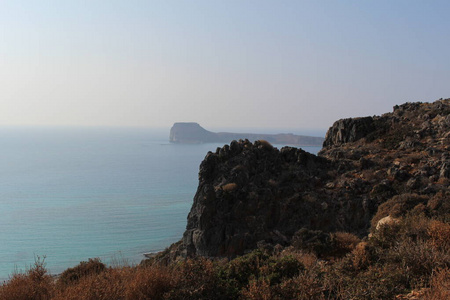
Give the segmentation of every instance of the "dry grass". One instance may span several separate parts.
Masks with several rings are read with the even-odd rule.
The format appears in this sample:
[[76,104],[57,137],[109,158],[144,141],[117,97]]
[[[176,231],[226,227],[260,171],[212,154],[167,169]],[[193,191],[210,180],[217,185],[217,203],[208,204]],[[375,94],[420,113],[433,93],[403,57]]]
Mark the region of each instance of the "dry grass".
[[450,224],[448,224],[438,221],[434,220],[429,223],[428,229],[428,233],[430,237],[430,241],[429,242],[431,245],[444,252],[449,252],[450,250]]
[[[299,250],[292,247],[286,248],[282,251],[270,252],[260,249],[232,260],[213,261],[205,258],[188,259],[165,266],[150,264],[134,267],[123,266],[111,268],[106,267],[97,259],[90,260],[65,271],[57,281],[47,274],[43,260],[38,259],[31,269],[22,274],[14,274],[8,282],[0,286],[0,300],[99,300],[114,299],[118,300],[151,299],[342,299],[402,299],[419,291],[425,291],[425,299],[435,300],[449,298],[450,275],[450,254],[448,250],[450,224],[441,221],[431,220],[424,216],[406,215],[396,227],[383,227],[375,232],[369,240],[361,241],[351,233],[339,232],[331,235],[330,244],[337,249],[329,251],[327,256],[321,258],[305,249]],[[309,232],[313,238],[317,232]]]
[[450,299],[450,267],[445,268],[436,270],[431,279],[431,286],[425,294],[424,300],[435,300]]

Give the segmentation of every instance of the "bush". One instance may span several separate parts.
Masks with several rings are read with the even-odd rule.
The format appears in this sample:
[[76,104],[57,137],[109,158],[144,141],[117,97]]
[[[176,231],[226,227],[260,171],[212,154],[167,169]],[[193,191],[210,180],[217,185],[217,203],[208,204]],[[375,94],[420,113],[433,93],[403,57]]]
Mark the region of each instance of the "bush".
[[387,251],[386,254],[385,259],[390,263],[398,264],[410,278],[410,280],[418,282],[428,281],[428,279],[436,268],[450,266],[450,257],[448,253],[443,253],[430,246],[429,244],[421,240],[414,241],[409,238],[403,238],[398,244]]
[[51,276],[47,274],[47,271],[45,267],[45,257],[41,259],[39,256],[36,256],[34,266],[24,273],[18,273],[13,275],[7,284],[0,287],[0,300],[44,300],[51,299],[54,291],[53,281]]
[[348,272],[345,264],[339,263],[332,266],[325,275],[326,288],[329,298],[334,299],[352,299],[356,300],[375,299],[392,299],[397,295],[408,291],[408,280],[406,275],[395,265],[371,265],[366,270],[356,273]]
[[125,296],[126,299],[134,300],[155,299],[155,300],[164,299],[164,295],[170,291],[174,287],[174,283],[172,279],[172,275],[170,271],[167,267],[158,267],[152,266],[150,267],[137,267],[136,271],[131,277],[129,282],[126,287]]
[[379,206],[377,212],[371,221],[372,233],[375,229],[379,220],[387,216],[390,216],[394,218],[398,218],[404,216],[411,210],[419,204],[427,204],[428,197],[415,194],[401,194],[394,197]]
[[300,250],[305,250],[314,253],[320,257],[325,255],[329,253],[332,249],[331,237],[330,234],[324,232],[319,230],[310,230],[306,228],[302,228],[294,234],[292,240],[292,244],[294,248]]
[[436,270],[431,279],[431,286],[429,290],[425,294],[425,300],[433,300],[450,299],[450,268],[446,267],[446,268]]
[[232,299],[234,295],[231,295],[233,291],[229,289],[219,277],[218,267],[210,260],[202,257],[199,257],[195,259],[189,259],[176,265],[171,271],[172,277],[174,284],[172,290],[165,295],[166,299]]
[[242,290],[241,294],[243,299],[256,300],[270,300],[274,298],[272,294],[272,290],[270,286],[269,280],[268,280],[264,278],[260,278],[250,281],[250,282],[247,286],[247,287]]
[[371,264],[372,260],[370,249],[367,242],[360,242],[355,248],[352,252],[352,255],[350,256],[352,260],[352,264],[354,269],[357,270],[365,269],[366,268]]
[[438,221],[435,220],[430,222],[428,229],[428,233],[430,237],[430,239],[429,243],[434,247],[438,249],[443,252],[449,252],[450,250],[450,224],[448,224]]
[[234,291],[236,295],[245,290],[244,294],[251,299],[263,299],[257,298],[259,294],[255,292],[255,285],[260,284],[264,285],[267,284],[271,287],[280,284],[283,280],[295,277],[304,269],[304,265],[300,261],[297,256],[286,253],[275,256],[271,256],[265,251],[258,249],[246,255],[236,258],[223,267],[220,273],[221,278],[227,285],[229,290]]
[[110,268],[98,274],[92,274],[89,276],[85,276],[67,286],[62,289],[59,289],[57,294],[54,300],[100,300],[121,299],[125,299],[126,286],[130,278],[132,278],[132,269],[128,268],[122,268],[118,269]]
[[239,289],[249,284],[249,280],[259,277],[260,273],[260,268],[269,258],[268,252],[258,249],[250,253],[237,258],[229,262],[221,272],[221,277],[232,284],[236,285]]
[[287,279],[280,284],[279,291],[280,299],[286,299],[310,300],[318,299],[316,300],[326,299],[324,291],[322,279],[320,278],[320,274],[317,270],[313,269],[308,269],[310,270],[305,270],[298,275],[292,278]]
[[102,273],[106,268],[105,264],[103,264],[99,258],[90,259],[87,262],[85,261],[80,262],[80,264],[72,268],[67,269],[59,276],[58,283],[63,285],[67,285],[71,283],[75,282],[84,277],[89,275]]
[[353,234],[345,232],[337,232],[332,234],[331,235],[331,239],[332,255],[334,256],[341,257],[354,250],[360,241],[358,237]]

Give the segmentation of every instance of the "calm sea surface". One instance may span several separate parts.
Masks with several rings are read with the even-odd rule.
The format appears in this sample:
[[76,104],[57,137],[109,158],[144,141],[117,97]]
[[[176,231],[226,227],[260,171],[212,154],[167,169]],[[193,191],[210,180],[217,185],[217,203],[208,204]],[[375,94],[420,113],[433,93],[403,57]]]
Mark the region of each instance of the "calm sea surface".
[[[0,128],[0,280],[6,280],[14,270],[25,270],[34,263],[36,256],[45,257],[46,266],[53,275],[90,258],[98,257],[108,264],[126,263],[135,264],[143,259],[143,253],[159,251],[180,239],[186,225],[186,220],[198,182],[198,168],[206,153],[224,144],[175,145],[168,143],[168,130],[101,128]],[[308,147],[306,151],[317,153],[318,147]]]

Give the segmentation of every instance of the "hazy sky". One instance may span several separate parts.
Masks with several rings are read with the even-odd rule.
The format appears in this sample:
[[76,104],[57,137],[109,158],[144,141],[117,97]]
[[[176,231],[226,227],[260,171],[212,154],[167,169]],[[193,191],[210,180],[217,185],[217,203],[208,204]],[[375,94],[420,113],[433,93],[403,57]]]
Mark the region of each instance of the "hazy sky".
[[169,127],[176,121],[195,121],[207,128],[253,127],[292,128],[327,128],[339,118],[379,114],[390,111],[393,105],[409,101],[428,101],[450,97],[450,1],[329,1],[235,0],[148,1],[43,0],[39,1],[1,0],[0,5],[0,125],[75,125]]

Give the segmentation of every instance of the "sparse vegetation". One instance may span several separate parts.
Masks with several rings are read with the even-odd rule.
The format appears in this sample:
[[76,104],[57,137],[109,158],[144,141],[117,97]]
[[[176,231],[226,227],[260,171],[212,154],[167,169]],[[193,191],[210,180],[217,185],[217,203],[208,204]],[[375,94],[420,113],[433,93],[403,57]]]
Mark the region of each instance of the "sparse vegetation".
[[418,293],[425,299],[446,299],[449,294],[450,255],[448,249],[450,224],[421,216],[407,214],[398,224],[382,226],[373,232],[371,237],[362,242],[353,234],[338,232],[327,236],[320,232],[303,230],[297,234],[298,242],[305,242],[303,247],[287,247],[280,251],[259,249],[231,260],[212,260],[200,257],[172,263],[167,266],[155,263],[132,267],[106,267],[99,259],[91,259],[65,271],[56,280],[48,274],[43,260],[38,259],[33,267],[23,274],[16,274],[0,288],[0,299],[132,299],[404,299],[402,295]]

